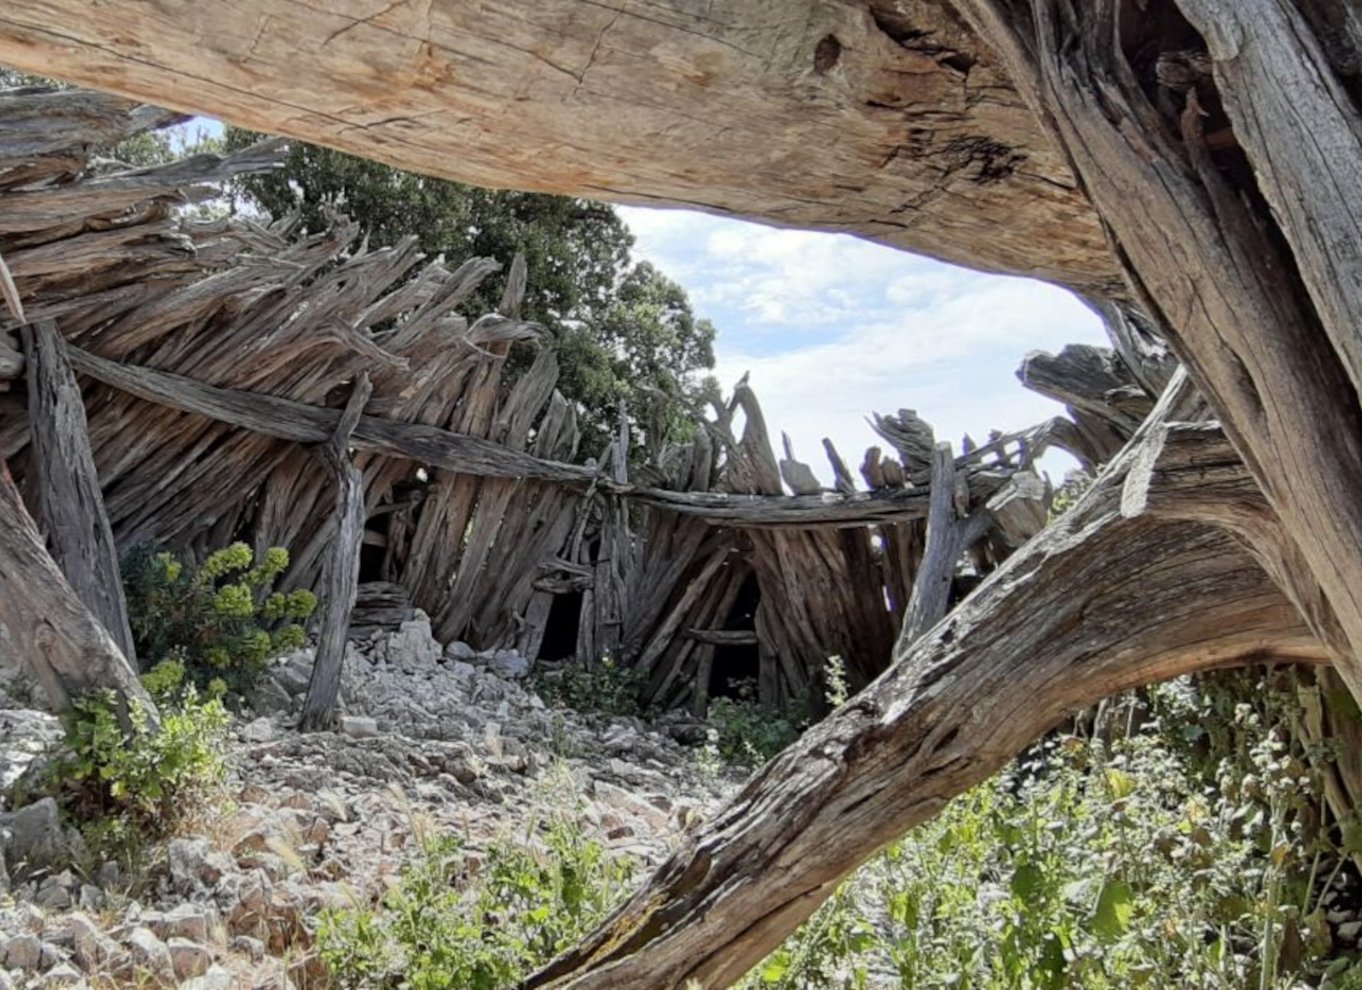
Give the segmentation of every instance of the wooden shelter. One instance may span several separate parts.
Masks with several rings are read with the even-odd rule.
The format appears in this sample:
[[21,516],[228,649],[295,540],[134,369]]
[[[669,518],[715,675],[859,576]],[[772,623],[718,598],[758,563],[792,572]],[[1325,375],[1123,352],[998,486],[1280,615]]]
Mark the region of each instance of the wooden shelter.
[[[558,390],[553,341],[518,313],[528,273],[517,259],[498,312],[466,317],[460,307],[497,261],[477,258],[454,265],[422,258],[413,241],[371,250],[343,216],[322,234],[296,235],[289,219],[201,219],[184,207],[211,194],[211,184],[279,162],[279,143],[134,171],[102,158],[115,141],[174,119],[173,114],[84,91],[0,93],[0,247],[12,309],[0,328],[0,374],[16,385],[1,393],[0,450],[41,526],[80,529],[58,513],[72,510],[107,527],[103,576],[73,585],[87,599],[113,584],[117,555],[145,542],[198,554],[236,539],[293,551],[287,582],[323,593],[322,655],[338,665],[351,601],[425,609],[440,638],[593,664],[607,654],[648,674],[645,701],[705,709],[710,693],[750,677],[761,700],[777,706],[820,696],[819,677],[829,656],[843,657],[856,688],[883,672],[904,619],[924,629],[945,613],[962,556],[973,574],[986,574],[1044,525],[1051,493],[1032,470],[1036,456],[1057,442],[1091,465],[1110,458],[1149,408],[1168,371],[1167,355],[1143,356],[1144,382],[1117,353],[1075,347],[1056,358],[1033,354],[1022,373],[1029,384],[1070,404],[1069,416],[953,454],[911,410],[873,420],[887,447],[867,450],[857,479],[827,440],[833,483],[825,487],[785,440],[777,457],[756,396],[744,383],[697,421],[694,441],[631,463],[626,411],[616,440],[594,460],[579,450],[575,408]],[[51,443],[89,451],[94,489],[80,502],[50,497]],[[69,363],[82,385],[65,400],[80,416],[59,420],[42,405],[44,379]],[[86,600],[132,657],[120,601]],[[523,373],[507,373],[512,347],[534,351]],[[308,720],[324,724],[325,703]]]

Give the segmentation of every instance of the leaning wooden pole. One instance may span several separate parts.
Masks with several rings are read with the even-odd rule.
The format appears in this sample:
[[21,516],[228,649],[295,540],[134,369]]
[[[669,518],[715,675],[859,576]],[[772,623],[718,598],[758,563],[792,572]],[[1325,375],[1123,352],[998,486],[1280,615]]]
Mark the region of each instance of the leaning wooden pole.
[[76,594],[47,550],[6,468],[0,461],[0,653],[7,654],[41,686],[55,712],[69,712],[73,701],[94,690],[112,689],[123,703],[138,701],[145,709],[153,727],[158,721],[157,712],[131,665],[103,626]]
[[949,799],[981,781],[1065,716],[1115,692],[1198,670],[1267,660],[1324,663],[1330,654],[1310,633],[1294,607],[1230,534],[1213,525],[1122,513],[1122,491],[1137,448],[1121,456],[1073,510],[1014,555],[971,596],[926,635],[897,647],[895,663],[882,677],[753,777],[729,805],[686,841],[633,898],[581,945],[528,980],[523,987],[659,990],[684,987],[691,979],[710,989],[729,986],[769,953],[833,891],[841,878],[905,830],[935,815]]
[[368,374],[362,374],[355,384],[332,440],[319,450],[333,471],[337,484],[336,509],[336,527],[324,576],[323,596],[323,616],[313,668],[298,728],[307,731],[327,729],[332,722],[338,697],[350,618],[356,600],[361,548],[365,519],[364,480],[350,453],[349,446],[354,429],[372,392],[372,386]]
[[51,553],[77,595],[104,626],[131,666],[136,667],[135,649],[119,567],[118,552],[105,508],[88,436],[86,415],[81,391],[67,357],[65,343],[51,320],[24,326],[23,334],[27,358],[28,407],[40,512]]

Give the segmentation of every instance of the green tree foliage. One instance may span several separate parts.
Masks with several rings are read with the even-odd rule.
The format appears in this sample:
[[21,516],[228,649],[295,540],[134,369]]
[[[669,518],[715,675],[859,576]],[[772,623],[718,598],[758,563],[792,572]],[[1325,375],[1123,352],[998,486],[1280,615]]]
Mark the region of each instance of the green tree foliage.
[[[584,409],[584,451],[595,455],[615,427],[619,402],[625,402],[635,426],[652,445],[684,436],[702,388],[694,376],[713,366],[713,325],[694,316],[684,289],[647,263],[631,261],[632,235],[611,206],[573,198],[475,187],[404,172],[336,151],[294,142],[284,169],[241,179],[242,188],[265,212],[278,217],[296,209],[310,232],[325,228],[329,210],[338,207],[360,224],[371,245],[387,246],[411,234],[429,256],[446,255],[452,262],[483,255],[507,263],[518,251],[525,255],[530,275],[523,315],[546,326],[557,337],[562,375],[559,388]],[[495,307],[504,286],[501,277],[487,280],[469,305],[470,312],[479,313]],[[230,127],[226,133],[227,148],[244,147],[258,138],[256,134]]]

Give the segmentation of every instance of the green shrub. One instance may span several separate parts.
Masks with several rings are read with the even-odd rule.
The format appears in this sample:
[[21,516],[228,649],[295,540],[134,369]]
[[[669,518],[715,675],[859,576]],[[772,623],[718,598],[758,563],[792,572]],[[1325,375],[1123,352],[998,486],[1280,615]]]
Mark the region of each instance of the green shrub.
[[323,913],[319,925],[318,944],[336,985],[344,990],[497,990],[512,985],[577,942],[602,920],[627,890],[632,868],[626,861],[608,858],[600,844],[585,837],[577,824],[560,817],[548,823],[541,847],[505,841],[490,846],[474,874],[458,839],[448,836],[423,838],[419,856],[404,871],[399,882],[377,910],[361,907]]
[[607,656],[592,666],[573,663],[560,670],[540,675],[535,682],[535,690],[547,704],[585,712],[591,711],[620,716],[638,716],[643,710],[638,699],[647,684],[647,676],[635,668],[624,665]]
[[197,568],[169,554],[142,547],[133,551],[122,565],[130,619],[139,655],[154,663],[169,660],[182,665],[189,680],[203,690],[218,679],[234,691],[250,688],[272,657],[305,644],[304,622],[316,610],[316,598],[310,591],[270,592],[274,583],[290,564],[287,550],[275,546],[257,561],[246,543],[237,543],[209,555]]
[[49,785],[68,817],[78,822],[94,852],[124,859],[146,841],[163,837],[213,801],[226,775],[225,754],[229,716],[217,697],[202,699],[194,685],[183,683],[183,670],[174,664],[162,664],[143,678],[160,705],[160,731],[151,729],[145,707],[134,701],[127,712],[130,729],[124,730],[113,692],[95,692],[77,701],[68,724],[66,752],[48,769]]
[[1335,848],[1314,824],[1322,818],[1319,780],[1280,728],[1283,710],[1265,720],[1269,693],[1260,681],[1245,680],[1230,728],[1217,742],[1193,750],[1174,738],[1192,724],[1187,715],[1213,704],[1190,682],[1153,690],[1162,720],[1113,741],[1056,736],[994,778],[953,801],[938,817],[914,830],[855,875],[801,929],[742,983],[745,988],[849,987],[897,985],[926,988],[1220,988],[1358,987],[1362,969],[1333,949],[1322,903],[1351,850]]
[[760,766],[797,740],[806,722],[797,716],[790,716],[755,700],[750,685],[742,685],[738,698],[720,697],[710,701],[708,719],[711,728],[710,741],[724,761],[744,766]]

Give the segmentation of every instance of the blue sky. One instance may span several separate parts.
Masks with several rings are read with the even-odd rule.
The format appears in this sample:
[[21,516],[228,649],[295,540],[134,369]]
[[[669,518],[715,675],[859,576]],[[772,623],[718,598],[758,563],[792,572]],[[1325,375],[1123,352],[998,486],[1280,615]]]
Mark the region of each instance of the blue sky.
[[[935,427],[938,439],[957,443],[966,431],[978,441],[991,429],[1016,430],[1062,412],[1061,406],[1023,389],[1014,371],[1030,350],[1056,351],[1069,342],[1107,343],[1098,319],[1067,291],[1029,280],[981,274],[842,235],[779,229],[687,211],[625,207],[620,210],[637,239],[635,256],[648,259],[687,289],[696,313],[717,325],[716,372],[726,391],[748,370],[776,442],[779,429],[790,433],[797,457],[810,463],[826,484],[830,479],[820,440],[830,436],[845,459],[855,466],[869,444],[880,442],[864,419],[870,413],[912,408]],[[1053,475],[1072,463],[1066,458],[1046,458]]]

